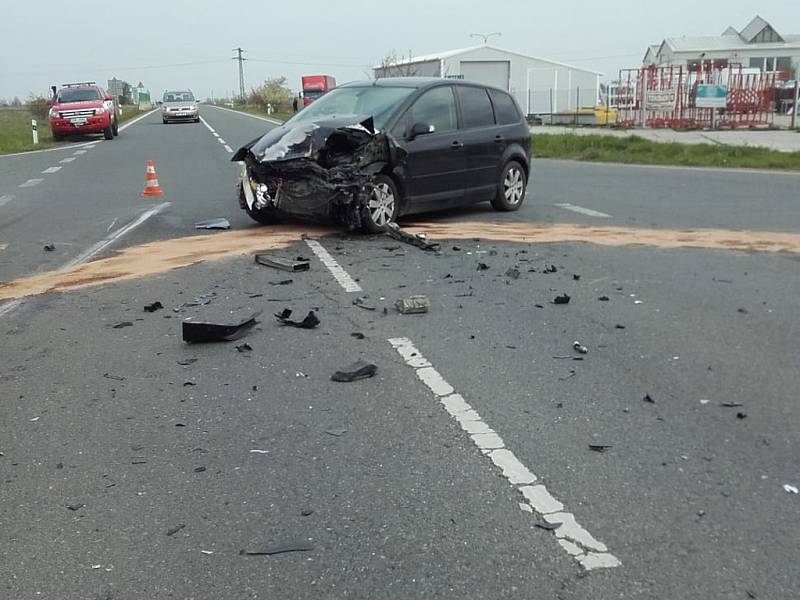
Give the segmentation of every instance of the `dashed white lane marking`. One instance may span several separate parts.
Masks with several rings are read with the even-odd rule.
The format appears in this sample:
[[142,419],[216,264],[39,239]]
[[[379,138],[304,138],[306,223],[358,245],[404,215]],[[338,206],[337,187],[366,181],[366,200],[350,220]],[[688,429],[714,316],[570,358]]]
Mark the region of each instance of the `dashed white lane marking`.
[[567,203],[559,203],[554,205],[555,206],[578,213],[593,217],[600,218],[611,218],[611,215],[601,212],[579,206],[574,205]]
[[543,483],[536,483],[538,479],[505,445],[501,437],[489,427],[476,411],[453,388],[423,356],[409,338],[394,338],[388,340],[408,365],[415,369],[417,377],[433,392],[447,412],[455,419],[476,445],[492,462],[515,489],[520,492],[525,501],[518,504],[524,512],[540,514],[547,522],[562,524],[553,532],[560,546],[588,571],[601,568],[613,568],[621,565],[620,561],[608,551],[607,547],[576,522],[574,515],[564,510],[564,505],[552,496]]
[[306,239],[306,242],[312,251],[329,270],[336,280],[344,289],[347,293],[361,292],[362,288],[338,263],[318,241]]
[[214,137],[218,138],[220,137],[218,133],[214,132],[212,132],[212,134]]
[[58,162],[63,164],[70,163],[76,160],[76,157],[72,156],[74,157],[68,157],[61,160]]
[[224,145],[225,150],[229,153],[233,153],[235,151],[227,144]]
[[1,196],[0,197],[0,208],[14,199],[14,195],[3,195]]
[[34,178],[26,181],[18,186],[20,188],[24,188],[33,187],[37,185],[43,181],[43,179],[39,178]]
[[50,174],[55,173],[62,169],[62,167],[58,166],[53,166],[55,167],[50,167],[41,172],[43,173],[41,174]]
[[224,145],[226,143],[224,139],[220,138],[218,138],[218,141],[219,143]]
[[87,150],[78,150],[73,153],[75,155],[81,155],[86,154]]

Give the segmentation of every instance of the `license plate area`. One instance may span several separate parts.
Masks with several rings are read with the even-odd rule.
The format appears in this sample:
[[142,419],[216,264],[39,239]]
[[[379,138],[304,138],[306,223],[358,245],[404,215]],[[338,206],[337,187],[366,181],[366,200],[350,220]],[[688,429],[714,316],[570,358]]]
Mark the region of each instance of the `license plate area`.
[[70,123],[77,126],[81,125],[85,125],[87,123],[87,119],[84,117],[75,117],[70,119]]

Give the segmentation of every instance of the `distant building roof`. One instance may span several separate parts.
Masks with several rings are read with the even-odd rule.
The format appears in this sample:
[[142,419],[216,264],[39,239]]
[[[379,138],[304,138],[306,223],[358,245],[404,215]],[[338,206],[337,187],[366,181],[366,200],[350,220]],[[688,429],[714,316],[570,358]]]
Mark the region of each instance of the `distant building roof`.
[[753,42],[757,36],[767,29],[774,33],[777,40],[774,41],[783,41],[781,37],[768,22],[759,16],[756,16],[740,33],[741,38],[749,43]]
[[721,34],[724,36],[734,36],[738,37],[739,33],[734,27],[730,26]]
[[[555,65],[576,71],[581,71],[598,75],[603,74],[593,70],[575,66],[560,62],[532,56],[486,44],[452,50],[400,59],[392,65],[386,66],[399,66],[432,61],[449,59],[462,54],[485,48],[500,52]],[[385,65],[375,65],[372,69],[381,69]]]

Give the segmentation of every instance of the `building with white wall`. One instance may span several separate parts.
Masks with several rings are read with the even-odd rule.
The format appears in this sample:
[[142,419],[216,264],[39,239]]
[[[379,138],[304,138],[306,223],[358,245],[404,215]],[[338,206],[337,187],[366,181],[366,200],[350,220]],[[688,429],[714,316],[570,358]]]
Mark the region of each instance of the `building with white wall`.
[[373,67],[375,78],[406,76],[423,76],[470,80],[509,91],[516,99],[523,111],[529,114],[543,114],[582,107],[596,106],[599,98],[601,73],[555,61],[534,57],[486,44],[467,48],[414,57],[383,65]]
[[707,63],[713,61],[715,65],[740,64],[747,68],[756,68],[762,71],[780,73],[781,78],[790,79],[797,77],[800,66],[800,34],[780,34],[769,22],[757,16],[740,32],[729,26],[720,36],[671,37],[664,39],[656,51],[649,47],[644,58],[644,65],[681,65],[693,69],[702,62]]

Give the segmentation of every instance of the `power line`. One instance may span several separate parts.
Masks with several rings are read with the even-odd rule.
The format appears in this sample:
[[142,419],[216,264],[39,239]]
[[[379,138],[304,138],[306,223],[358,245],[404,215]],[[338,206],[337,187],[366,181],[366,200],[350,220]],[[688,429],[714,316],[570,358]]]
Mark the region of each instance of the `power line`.
[[365,64],[359,64],[351,63],[347,64],[343,63],[332,63],[312,62],[292,61],[270,60],[265,59],[249,58],[248,60],[252,62],[287,65],[310,66],[344,67],[355,68],[361,68],[365,66]]

